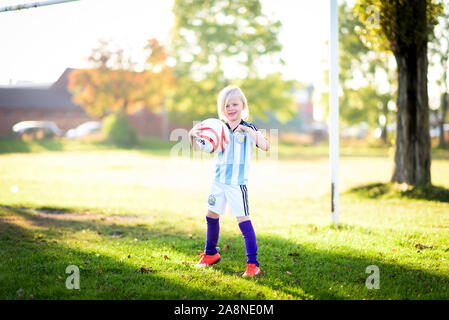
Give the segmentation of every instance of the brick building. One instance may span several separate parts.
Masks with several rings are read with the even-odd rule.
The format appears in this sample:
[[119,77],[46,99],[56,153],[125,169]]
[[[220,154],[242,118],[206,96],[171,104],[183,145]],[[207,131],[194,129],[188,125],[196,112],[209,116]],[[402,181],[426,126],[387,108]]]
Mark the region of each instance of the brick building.
[[[75,127],[84,122],[101,119],[89,116],[80,105],[73,103],[71,93],[67,90],[68,80],[68,76],[73,69],[68,68],[63,73],[54,83],[49,85],[15,86],[6,86],[0,87],[0,137],[8,137],[12,135],[12,126],[18,122],[28,120],[45,120],[55,122],[64,133],[68,130]],[[157,114],[152,112],[145,107],[129,117],[132,127],[137,131],[140,137],[167,137],[167,134],[177,126],[173,124],[169,125],[165,123],[165,128],[162,114]]]
[[82,123],[91,119],[82,108],[71,101],[71,96],[66,89],[48,86],[32,87],[4,87],[0,88],[0,137],[9,137],[12,133],[12,127],[15,123],[26,120],[45,120],[54,121],[64,132]]

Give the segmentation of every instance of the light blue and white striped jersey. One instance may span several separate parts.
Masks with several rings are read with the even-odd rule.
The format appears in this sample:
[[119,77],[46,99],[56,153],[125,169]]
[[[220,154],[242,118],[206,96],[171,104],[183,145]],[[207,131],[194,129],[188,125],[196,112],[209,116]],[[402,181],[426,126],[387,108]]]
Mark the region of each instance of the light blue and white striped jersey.
[[[255,143],[247,133],[239,132],[233,132],[228,124],[226,124],[230,130],[230,140],[228,145],[225,150],[216,154],[215,176],[215,180],[224,184],[237,185],[245,185],[247,184],[253,148]],[[257,131],[258,129],[254,125],[241,120],[240,124],[251,128]]]

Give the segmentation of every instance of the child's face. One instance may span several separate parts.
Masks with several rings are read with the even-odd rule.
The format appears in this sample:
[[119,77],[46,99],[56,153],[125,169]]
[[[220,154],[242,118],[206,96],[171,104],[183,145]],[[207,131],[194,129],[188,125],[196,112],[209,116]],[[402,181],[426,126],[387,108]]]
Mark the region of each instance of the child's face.
[[244,106],[242,101],[240,97],[236,96],[233,97],[232,97],[228,100],[228,104],[225,107],[225,115],[229,121],[236,121],[241,119],[241,114]]

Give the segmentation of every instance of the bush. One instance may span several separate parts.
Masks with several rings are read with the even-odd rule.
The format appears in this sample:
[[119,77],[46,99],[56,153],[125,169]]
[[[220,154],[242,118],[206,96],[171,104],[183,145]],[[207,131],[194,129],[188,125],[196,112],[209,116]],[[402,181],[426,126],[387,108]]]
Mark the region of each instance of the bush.
[[104,134],[107,140],[108,141],[118,146],[123,147],[131,147],[136,145],[138,141],[137,134],[135,130],[131,127],[128,120],[121,114],[117,113],[118,114],[112,114],[108,116],[103,119],[102,128]]

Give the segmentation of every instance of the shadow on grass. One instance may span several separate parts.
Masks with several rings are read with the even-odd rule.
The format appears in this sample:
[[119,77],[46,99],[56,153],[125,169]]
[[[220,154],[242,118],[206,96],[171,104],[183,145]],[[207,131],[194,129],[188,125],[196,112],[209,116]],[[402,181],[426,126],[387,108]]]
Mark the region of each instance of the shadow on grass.
[[11,153],[26,153],[31,152],[31,149],[29,143],[21,140],[15,139],[9,139],[1,138],[0,141],[0,154]]
[[140,138],[136,144],[132,145],[126,145],[114,143],[106,139],[97,141],[87,142],[103,150],[118,150],[137,151],[145,153],[163,155],[169,155],[171,149],[174,143],[159,139],[147,138]]
[[36,148],[47,151],[62,151],[64,145],[62,141],[58,139],[46,139],[27,141],[12,138],[10,139],[0,138],[0,154],[11,153],[28,153],[33,152],[33,147]]
[[[0,250],[2,258],[0,270],[4,277],[0,297],[4,299],[16,299],[19,287],[26,292],[32,292],[36,299],[206,299],[264,299],[263,290],[278,293],[285,299],[288,295],[293,299],[441,299],[446,297],[447,278],[428,270],[417,270],[381,256],[371,256],[352,250],[347,253],[316,249],[313,245],[304,245],[281,237],[264,234],[258,234],[259,259],[264,276],[254,279],[241,279],[242,265],[246,262],[244,242],[240,235],[221,234],[219,244],[223,260],[212,269],[215,273],[193,267],[197,250],[204,248],[204,237],[192,237],[191,233],[204,234],[205,230],[192,230],[176,224],[130,224],[126,222],[120,225],[106,217],[96,220],[80,220],[83,214],[71,215],[67,218],[51,214],[37,214],[25,208],[2,206],[2,216],[18,217],[38,229],[30,229],[12,220],[0,219]],[[131,262],[120,262],[115,258],[103,255],[96,257],[94,249],[82,246],[73,248],[52,240],[64,234],[73,234],[84,230],[88,231],[101,237],[98,248],[111,241],[128,242],[124,245],[132,256],[144,252],[153,263],[157,261],[160,269],[145,273],[135,273],[139,268]],[[65,268],[72,264],[80,267],[82,291],[65,289]],[[365,287],[366,268],[371,265],[379,266],[381,274],[381,290],[370,290]],[[189,263],[174,261],[160,254],[152,253],[152,248],[168,248],[191,258]],[[252,281],[246,291],[239,286]],[[140,246],[133,251],[134,238],[140,239],[134,246]],[[167,276],[167,270],[171,272],[175,279]],[[323,233],[330,232],[328,227]]]
[[18,139],[8,139],[2,138],[0,141],[0,154],[9,153],[28,153],[33,152],[33,145],[40,149],[48,151],[63,151],[63,142],[58,139],[46,139],[29,141],[25,141]]
[[0,154],[15,153],[27,153],[47,151],[87,151],[110,150],[129,150],[142,152],[147,154],[164,155],[168,156],[172,147],[177,142],[169,142],[158,139],[145,138],[140,140],[135,146],[120,146],[106,140],[67,140],[63,139],[41,140],[25,141],[18,139],[12,139],[0,138]]
[[443,187],[432,185],[421,186],[415,187],[404,184],[390,183],[374,183],[372,184],[358,186],[350,189],[345,193],[354,194],[362,197],[375,199],[382,198],[404,198],[424,200],[443,202],[449,202],[449,190]]
[[36,144],[47,151],[62,151],[63,149],[63,143],[58,139],[48,139],[46,140],[35,140],[34,143]]
[[[158,300],[167,299],[183,299],[187,296],[192,299],[207,295],[206,290],[191,288],[164,278],[158,275],[158,270],[145,273],[139,273],[137,268],[126,262],[121,262],[114,258],[103,255],[97,256],[90,251],[61,245],[56,241],[47,240],[55,233],[41,230],[37,231],[22,227],[10,219],[0,219],[0,250],[2,258],[0,262],[0,269],[2,276],[2,285],[0,289],[0,299],[42,299],[46,300],[63,299],[150,299]],[[120,238],[128,236],[132,232],[134,237],[137,231],[145,231],[141,228],[137,227],[127,232],[123,226],[112,226],[111,230],[104,225],[93,222],[81,222],[70,220],[60,220],[35,216],[24,209],[8,208],[10,212],[20,216],[35,226],[44,226],[58,228],[59,232],[74,232],[84,230],[95,231],[101,233],[107,228],[108,232],[105,236],[115,237],[119,234]],[[66,288],[66,279],[69,275],[64,272],[69,265],[78,266],[80,271],[80,284],[81,290],[70,290]],[[215,299],[224,299],[224,296],[217,295]],[[146,235],[156,236],[147,230]]]

